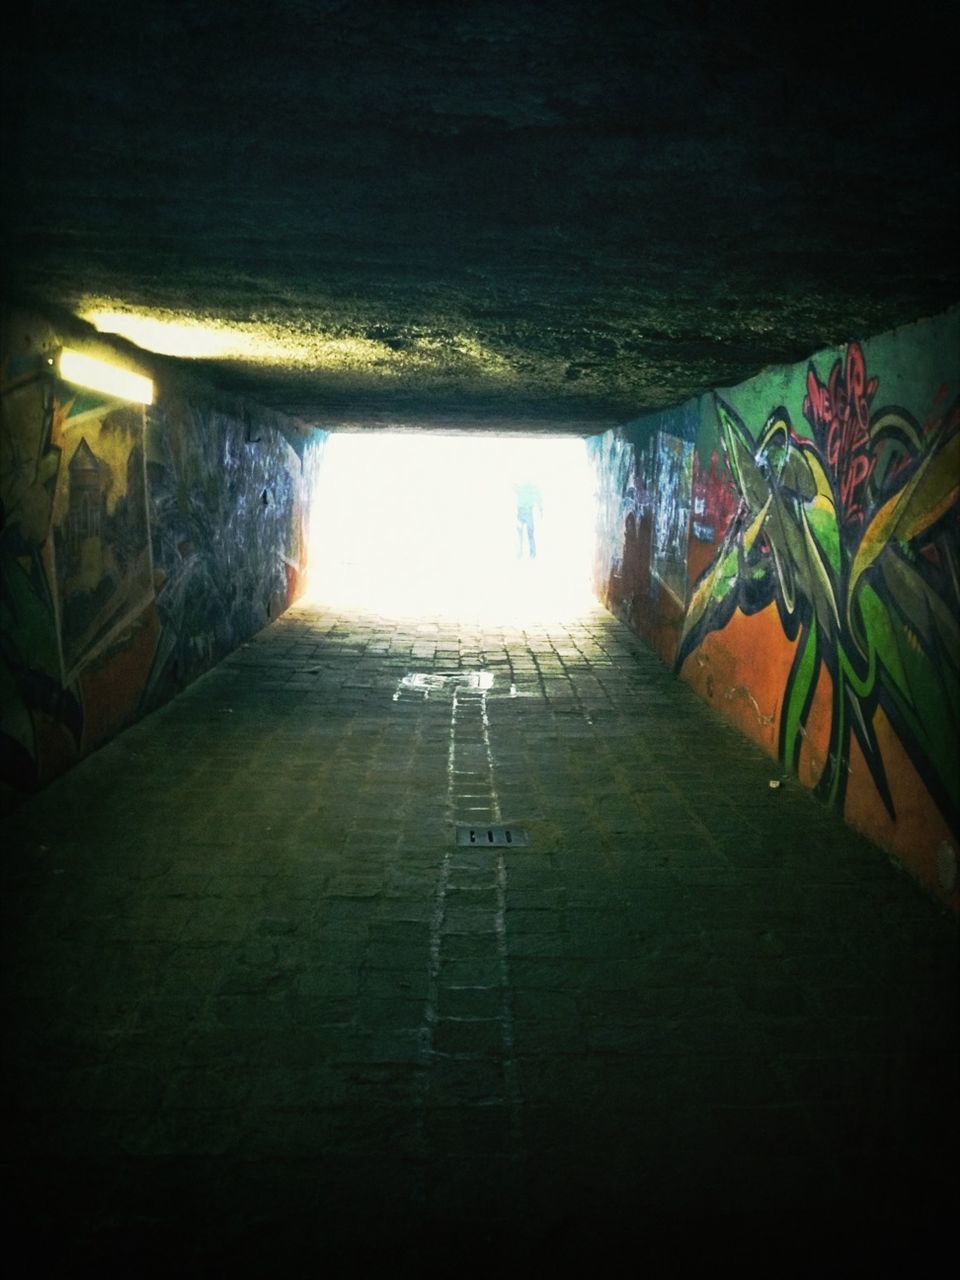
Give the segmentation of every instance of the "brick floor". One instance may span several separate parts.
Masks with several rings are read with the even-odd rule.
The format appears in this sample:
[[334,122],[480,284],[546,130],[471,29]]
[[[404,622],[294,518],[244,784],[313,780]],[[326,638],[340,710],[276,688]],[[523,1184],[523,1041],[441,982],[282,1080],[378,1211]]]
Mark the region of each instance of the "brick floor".
[[[947,1246],[956,1214],[957,926],[906,877],[790,780],[771,790],[772,763],[698,701],[621,625],[600,610],[564,625],[505,628],[294,609],[161,711],[129,730],[5,820],[6,1193],[34,1262],[60,1274],[305,1276],[363,1264],[444,1274],[484,1261],[499,1269],[565,1263],[673,1270],[685,1259],[775,1274]],[[454,823],[523,825],[528,846],[458,846]],[[468,674],[493,675],[487,690]]]

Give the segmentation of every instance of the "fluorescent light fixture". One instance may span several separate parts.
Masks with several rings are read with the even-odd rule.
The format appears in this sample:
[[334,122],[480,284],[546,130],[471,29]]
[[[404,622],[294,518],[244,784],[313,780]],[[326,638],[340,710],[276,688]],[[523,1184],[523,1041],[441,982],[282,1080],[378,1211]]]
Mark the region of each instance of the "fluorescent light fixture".
[[[211,319],[207,322],[171,313],[136,313],[96,307],[84,309],[80,314],[101,332],[120,335],[144,350],[181,359],[272,360],[285,365],[301,363],[318,364],[315,351],[300,338],[264,322],[250,322],[233,326]],[[380,354],[388,350],[379,343],[367,343],[370,348]],[[333,340],[327,337],[325,345],[332,345]]]
[[65,348],[60,353],[58,365],[60,377],[65,381],[104,393],[114,397],[147,405],[153,403],[153,381],[147,377],[119,368],[104,361]]

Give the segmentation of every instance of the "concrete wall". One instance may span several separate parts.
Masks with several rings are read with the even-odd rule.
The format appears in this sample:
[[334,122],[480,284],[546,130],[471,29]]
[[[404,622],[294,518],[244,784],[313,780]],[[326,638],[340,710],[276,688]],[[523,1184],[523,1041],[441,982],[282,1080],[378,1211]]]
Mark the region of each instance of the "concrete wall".
[[706,394],[668,412],[645,416],[591,442],[599,494],[596,587],[606,605],[652,645],[699,693],[848,820],[902,862],[927,888],[957,908],[956,853],[960,828],[960,776],[957,748],[960,717],[960,562],[958,531],[960,463],[960,309],[886,334],[814,355],[808,362],[766,371],[739,386]]
[[[305,473],[314,470],[323,439],[307,440],[280,417],[233,402],[224,405],[166,365],[146,368],[142,354],[84,332],[65,332],[61,323],[25,310],[5,314],[0,353],[2,560],[0,591],[0,786],[5,810],[176,693],[287,608],[304,588],[307,513]],[[65,343],[155,377],[156,400],[147,408],[70,386],[57,378],[51,358]]]

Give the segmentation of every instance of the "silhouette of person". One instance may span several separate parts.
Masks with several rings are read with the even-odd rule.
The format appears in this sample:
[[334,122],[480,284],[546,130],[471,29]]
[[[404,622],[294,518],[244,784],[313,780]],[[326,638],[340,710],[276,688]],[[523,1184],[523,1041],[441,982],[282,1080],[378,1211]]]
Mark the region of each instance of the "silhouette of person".
[[542,514],[543,508],[542,497],[539,489],[533,481],[524,481],[515,484],[517,533],[517,559],[523,559],[526,552],[526,557],[532,560],[537,556],[536,535],[536,516]]

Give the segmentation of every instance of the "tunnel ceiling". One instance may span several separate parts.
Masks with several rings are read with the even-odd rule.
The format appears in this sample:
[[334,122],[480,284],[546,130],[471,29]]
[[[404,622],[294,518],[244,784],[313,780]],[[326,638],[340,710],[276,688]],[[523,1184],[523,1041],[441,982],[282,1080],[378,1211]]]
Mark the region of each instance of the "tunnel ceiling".
[[940,311],[958,299],[955,69],[943,10],[925,2],[896,13],[869,6],[796,7],[684,0],[624,5],[504,2],[429,4],[342,0],[131,3],[34,0],[9,27],[4,72],[4,261],[7,295],[85,314],[121,309],[173,320],[191,316],[248,344],[244,353],[204,358],[202,376],[312,425],[597,430],[853,337],[865,336]]

